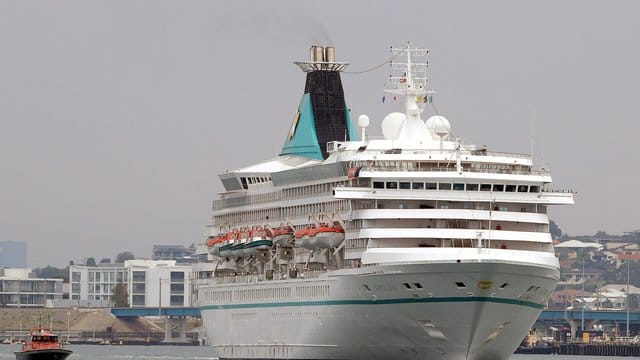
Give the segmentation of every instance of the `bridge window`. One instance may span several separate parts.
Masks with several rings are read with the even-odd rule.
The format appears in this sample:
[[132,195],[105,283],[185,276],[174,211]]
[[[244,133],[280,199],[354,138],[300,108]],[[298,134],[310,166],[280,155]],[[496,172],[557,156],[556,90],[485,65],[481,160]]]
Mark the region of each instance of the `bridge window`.
[[494,184],[493,187],[493,191],[496,192],[503,192],[504,190],[504,185],[500,184]]
[[376,189],[383,189],[384,187],[384,182],[380,181],[374,181],[373,184],[373,188]]
[[424,188],[424,183],[422,182],[412,182],[412,189],[417,190],[425,189]]
[[529,188],[529,192],[534,193],[538,193],[539,191],[539,186],[530,186]]
[[490,184],[481,184],[480,187],[480,191],[491,191],[492,187],[492,185]]
[[451,190],[451,183],[439,183],[439,190]]
[[515,192],[516,190],[516,185],[506,185],[505,190],[507,192]]
[[463,183],[454,183],[453,186],[453,190],[460,191],[464,191],[465,187],[465,184]]
[[528,186],[526,185],[518,185],[517,190],[519,192],[528,192]]
[[426,189],[429,190],[436,190],[437,188],[437,183],[433,183],[427,182],[426,185]]
[[478,191],[479,185],[480,184],[467,184],[466,187],[467,191]]
[[400,182],[399,184],[399,188],[402,189],[410,189],[410,182]]
[[398,183],[396,182],[386,182],[386,188],[389,189],[397,189],[398,187]]

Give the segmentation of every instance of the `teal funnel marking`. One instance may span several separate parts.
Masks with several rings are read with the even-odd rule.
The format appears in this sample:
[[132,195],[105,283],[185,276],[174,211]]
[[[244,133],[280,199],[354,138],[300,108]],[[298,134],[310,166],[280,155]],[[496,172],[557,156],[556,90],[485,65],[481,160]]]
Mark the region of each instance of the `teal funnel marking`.
[[302,97],[292,124],[282,149],[281,155],[293,155],[315,159],[324,160],[316,132],[316,128],[311,101],[311,94],[305,93]]

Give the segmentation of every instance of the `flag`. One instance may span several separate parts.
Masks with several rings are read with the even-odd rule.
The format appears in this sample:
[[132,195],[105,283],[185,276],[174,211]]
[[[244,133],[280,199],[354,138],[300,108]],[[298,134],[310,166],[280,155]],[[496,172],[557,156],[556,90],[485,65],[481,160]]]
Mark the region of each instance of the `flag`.
[[393,96],[393,100],[395,101],[396,100],[396,96]]
[[400,83],[404,83],[408,80],[407,79],[403,77],[404,78],[400,78]]
[[382,96],[382,103],[386,102],[385,101],[385,96]]
[[423,97],[422,96],[418,96],[417,99],[417,101],[421,102],[422,100],[423,102]]

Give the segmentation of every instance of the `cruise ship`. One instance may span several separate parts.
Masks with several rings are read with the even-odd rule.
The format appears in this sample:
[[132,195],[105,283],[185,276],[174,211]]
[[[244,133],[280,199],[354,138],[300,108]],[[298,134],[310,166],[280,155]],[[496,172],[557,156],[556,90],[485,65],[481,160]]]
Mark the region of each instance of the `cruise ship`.
[[[215,267],[196,293],[212,355],[222,359],[508,359],[544,308],[559,279],[559,267],[549,232],[548,206],[573,204],[573,192],[551,189],[551,174],[543,168],[534,168],[532,155],[490,151],[487,147],[466,144],[452,134],[449,121],[434,110],[433,93],[427,86],[427,50],[407,44],[392,48],[385,100],[397,109],[380,120],[383,137],[368,136],[369,116],[353,117],[345,99],[340,75],[349,64],[336,61],[334,47],[312,46],[309,60],[294,63],[307,75],[305,89],[280,153],[269,160],[218,175],[225,190],[213,201],[211,223],[207,226],[206,243]],[[421,114],[426,111],[434,112],[425,122]]]

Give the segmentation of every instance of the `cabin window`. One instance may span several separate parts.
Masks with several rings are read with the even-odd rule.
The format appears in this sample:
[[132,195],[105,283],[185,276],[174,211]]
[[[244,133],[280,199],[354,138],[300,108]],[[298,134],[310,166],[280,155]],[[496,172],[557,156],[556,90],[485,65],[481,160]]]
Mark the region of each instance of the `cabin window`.
[[493,187],[493,191],[496,192],[503,192],[504,190],[504,185],[500,184],[494,184]]
[[491,191],[492,187],[492,185],[490,184],[481,184],[480,187],[480,191]]
[[528,186],[526,185],[518,185],[517,190],[519,192],[528,192]]
[[425,189],[424,188],[424,183],[422,182],[412,182],[412,189],[417,190]]
[[383,189],[384,187],[384,182],[378,181],[374,181],[373,184],[373,188],[376,189]]
[[433,183],[427,182],[426,185],[426,189],[429,190],[436,190],[437,188],[437,183]]
[[453,190],[460,191],[464,191],[465,187],[465,184],[463,183],[454,183],[453,186]]
[[399,184],[399,188],[402,189],[410,189],[410,184],[411,186],[410,182],[400,182]]
[[467,184],[466,187],[467,191],[478,191],[479,185],[480,184]]
[[451,190],[451,183],[439,183],[439,190]]

